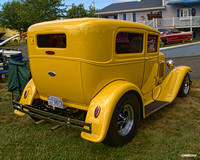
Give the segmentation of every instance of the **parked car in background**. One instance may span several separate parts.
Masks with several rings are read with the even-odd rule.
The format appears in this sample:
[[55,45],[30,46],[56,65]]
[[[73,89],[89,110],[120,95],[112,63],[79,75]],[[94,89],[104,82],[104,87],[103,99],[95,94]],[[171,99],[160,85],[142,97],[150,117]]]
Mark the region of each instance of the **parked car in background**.
[[13,55],[22,53],[20,50],[16,49],[0,49],[0,55],[1,55],[5,57],[9,58]]
[[184,42],[187,40],[192,39],[193,32],[191,31],[187,32],[183,32],[177,29],[158,29],[159,32],[160,30],[161,35],[160,40],[161,38],[161,45],[172,43],[181,42],[185,43]]
[[26,34],[24,42],[19,36],[12,39],[12,42],[17,43],[27,42],[27,36]]

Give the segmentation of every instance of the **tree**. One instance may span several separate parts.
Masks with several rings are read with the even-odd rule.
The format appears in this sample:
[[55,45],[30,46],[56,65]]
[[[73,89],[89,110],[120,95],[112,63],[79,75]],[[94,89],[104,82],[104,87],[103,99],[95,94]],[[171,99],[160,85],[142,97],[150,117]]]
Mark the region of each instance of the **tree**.
[[8,28],[12,30],[16,30],[20,32],[24,32],[27,31],[28,27],[32,25],[33,24],[40,22],[53,20],[60,19],[64,17],[69,18],[93,17],[97,17],[94,13],[97,11],[91,6],[90,5],[89,10],[84,9],[84,5],[80,4],[77,6],[73,4],[71,9],[69,9],[66,13],[66,9],[64,5],[61,0],[15,0],[13,1],[4,3],[0,12],[0,25],[3,27]]
[[30,25],[40,22],[54,20],[62,18],[64,15],[65,7],[64,9],[64,4],[62,4],[62,0],[18,0],[20,1],[15,1],[4,3],[0,12],[0,25],[7,28],[21,32],[22,31],[26,31]]
[[23,27],[24,29],[23,24],[23,20],[21,15],[22,7],[23,9],[22,4],[20,1],[13,1],[11,2],[4,3],[4,5],[2,7],[2,11],[0,11],[0,25],[3,27],[8,28],[12,30],[15,30],[20,31]]
[[24,10],[23,14],[24,12],[23,16],[26,22],[30,22],[28,23],[32,24],[40,22],[54,20],[59,19],[64,16],[64,10],[65,12],[64,4],[62,4],[62,0],[22,0]]
[[97,15],[95,15],[95,12],[99,11],[97,10],[92,6],[90,4],[89,9],[87,12],[89,14],[86,16],[91,17],[97,17]]
[[79,4],[77,7],[73,2],[72,7],[72,8],[67,11],[67,15],[66,18],[76,18],[87,17],[87,10],[84,9],[84,5],[83,4]]
[[95,13],[97,10],[91,6],[89,6],[89,10],[87,10],[85,9],[83,4],[79,4],[77,7],[75,4],[72,4],[72,8],[71,8],[66,12],[67,14],[66,18],[75,18],[90,17],[97,17],[97,15],[95,15]]

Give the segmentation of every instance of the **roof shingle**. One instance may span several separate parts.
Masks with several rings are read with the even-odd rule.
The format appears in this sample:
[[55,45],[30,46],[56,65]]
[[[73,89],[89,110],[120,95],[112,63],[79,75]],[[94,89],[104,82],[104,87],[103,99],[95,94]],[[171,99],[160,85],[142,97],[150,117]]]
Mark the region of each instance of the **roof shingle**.
[[112,12],[116,11],[131,10],[136,9],[149,8],[162,7],[162,0],[141,0],[141,2],[135,1],[131,2],[115,3],[112,4],[104,8],[97,12],[95,13],[98,14],[99,14],[103,12]]

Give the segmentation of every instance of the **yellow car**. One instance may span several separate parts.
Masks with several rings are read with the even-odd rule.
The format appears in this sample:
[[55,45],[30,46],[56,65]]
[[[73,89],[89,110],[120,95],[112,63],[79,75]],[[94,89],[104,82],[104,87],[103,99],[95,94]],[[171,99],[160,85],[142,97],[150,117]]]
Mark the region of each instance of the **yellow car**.
[[27,38],[26,36],[24,41],[18,37],[16,37],[12,39],[12,42],[16,43],[20,43],[25,42],[27,43]]
[[121,146],[131,141],[137,130],[140,120],[150,115],[161,108],[169,104],[178,96],[184,97],[188,95],[191,83],[189,75],[191,68],[186,66],[182,66],[174,67],[173,61],[166,62],[171,71],[165,78],[165,55],[159,52],[160,36],[160,32],[148,26],[137,23],[115,20],[88,18],[81,19],[59,20],[48,22],[39,23],[31,26],[28,30],[28,49],[32,78],[26,86],[19,102],[13,100],[14,113],[20,116],[29,115],[39,124],[45,121],[49,121],[56,124],[52,130],[62,126],[70,126],[82,129],[81,137],[89,141],[96,142],[102,142],[111,146]]

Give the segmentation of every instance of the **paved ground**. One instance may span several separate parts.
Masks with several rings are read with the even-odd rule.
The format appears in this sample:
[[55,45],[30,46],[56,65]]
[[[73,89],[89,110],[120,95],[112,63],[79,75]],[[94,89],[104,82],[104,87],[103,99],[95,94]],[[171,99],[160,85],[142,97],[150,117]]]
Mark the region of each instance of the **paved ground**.
[[28,52],[27,45],[23,45],[19,46],[12,47],[13,49],[17,49],[21,50],[23,55],[24,59],[28,59]]
[[[192,73],[190,75],[192,80],[193,79],[200,79],[200,56],[196,56],[194,57],[190,57],[174,58],[169,58],[173,60],[174,60],[175,64],[175,66],[184,65],[188,66],[192,68]],[[28,59],[28,53],[27,46],[25,45],[21,45],[23,46],[17,46],[12,48],[19,49],[21,50],[23,55],[25,59]],[[168,60],[167,58],[166,60]]]
[[192,68],[192,72],[190,73],[191,79],[200,79],[200,56],[193,56],[195,57],[190,57],[174,58],[169,58],[173,60],[174,60],[175,64],[175,66],[178,66],[183,65],[188,66]]

